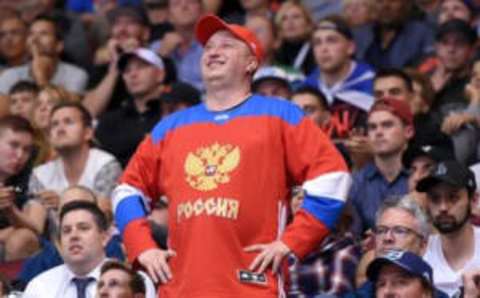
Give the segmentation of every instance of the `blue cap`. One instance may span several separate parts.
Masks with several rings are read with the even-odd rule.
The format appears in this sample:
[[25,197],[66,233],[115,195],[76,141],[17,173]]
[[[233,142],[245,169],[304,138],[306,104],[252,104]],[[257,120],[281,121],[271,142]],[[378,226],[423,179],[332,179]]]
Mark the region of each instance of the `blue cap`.
[[384,254],[378,257],[368,266],[367,271],[367,275],[368,279],[372,281],[376,281],[379,275],[381,269],[384,265],[388,264],[392,264],[397,266],[403,269],[409,273],[420,278],[424,279],[427,283],[433,287],[433,273],[432,269],[429,264],[424,261],[421,257],[413,253],[407,251],[393,250],[389,250]]

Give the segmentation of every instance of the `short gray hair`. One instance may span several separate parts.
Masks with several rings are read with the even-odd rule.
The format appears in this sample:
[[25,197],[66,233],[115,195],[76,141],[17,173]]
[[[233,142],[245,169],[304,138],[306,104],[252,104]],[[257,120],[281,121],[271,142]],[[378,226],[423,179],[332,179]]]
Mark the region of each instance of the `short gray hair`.
[[413,216],[417,220],[420,229],[419,233],[427,240],[431,232],[431,227],[429,219],[427,215],[411,195],[408,194],[403,196],[392,196],[387,198],[379,209],[376,214],[376,223],[378,223],[381,217],[387,209],[397,208],[405,211]]

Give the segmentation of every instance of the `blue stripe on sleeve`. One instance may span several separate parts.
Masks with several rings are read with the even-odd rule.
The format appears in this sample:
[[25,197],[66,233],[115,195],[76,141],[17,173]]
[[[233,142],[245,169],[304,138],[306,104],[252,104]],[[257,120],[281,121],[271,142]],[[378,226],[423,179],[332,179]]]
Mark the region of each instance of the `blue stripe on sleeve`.
[[341,201],[336,199],[320,197],[316,197],[305,194],[304,200],[302,206],[302,208],[312,215],[327,226],[330,230],[334,228],[339,217],[345,204]]
[[136,195],[131,195],[133,196],[126,197],[120,202],[115,210],[115,220],[118,227],[122,235],[127,224],[132,221],[141,218],[146,217],[147,213],[143,204],[140,196]]

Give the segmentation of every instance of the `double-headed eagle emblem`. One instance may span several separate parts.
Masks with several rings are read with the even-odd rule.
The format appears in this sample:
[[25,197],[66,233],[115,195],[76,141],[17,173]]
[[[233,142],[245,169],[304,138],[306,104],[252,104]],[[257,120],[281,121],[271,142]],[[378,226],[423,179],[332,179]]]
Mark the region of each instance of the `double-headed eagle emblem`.
[[230,178],[229,174],[237,167],[240,161],[240,151],[238,147],[229,144],[223,145],[216,143],[207,147],[201,147],[194,152],[187,155],[184,166],[186,174],[186,180],[189,185],[194,188],[201,191],[209,191],[217,188],[219,184],[224,184],[229,182]]

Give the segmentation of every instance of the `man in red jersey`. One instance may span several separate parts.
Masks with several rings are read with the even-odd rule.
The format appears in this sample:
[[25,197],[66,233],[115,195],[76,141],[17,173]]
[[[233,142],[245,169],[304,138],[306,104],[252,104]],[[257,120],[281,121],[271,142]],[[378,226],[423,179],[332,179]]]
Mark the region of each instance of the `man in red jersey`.
[[[204,47],[201,66],[206,92],[205,102],[164,118],[144,140],[128,165],[119,185],[115,191],[113,202],[116,222],[123,235],[129,261],[144,267],[154,280],[162,283],[159,289],[160,297],[218,298],[263,297],[278,297],[282,292],[281,276],[277,271],[287,253],[293,253],[300,258],[316,247],[334,225],[344,203],[351,181],[344,160],[321,130],[292,103],[250,93],[251,80],[263,57],[263,49],[253,33],[241,26],[228,24],[214,16],[204,16],[196,26],[196,37]],[[169,231],[168,250],[161,250],[153,241],[146,217],[152,201],[158,200],[161,196],[167,196],[169,203]],[[303,185],[305,197],[301,210],[297,212],[291,224],[285,228],[289,191],[292,185]]]

